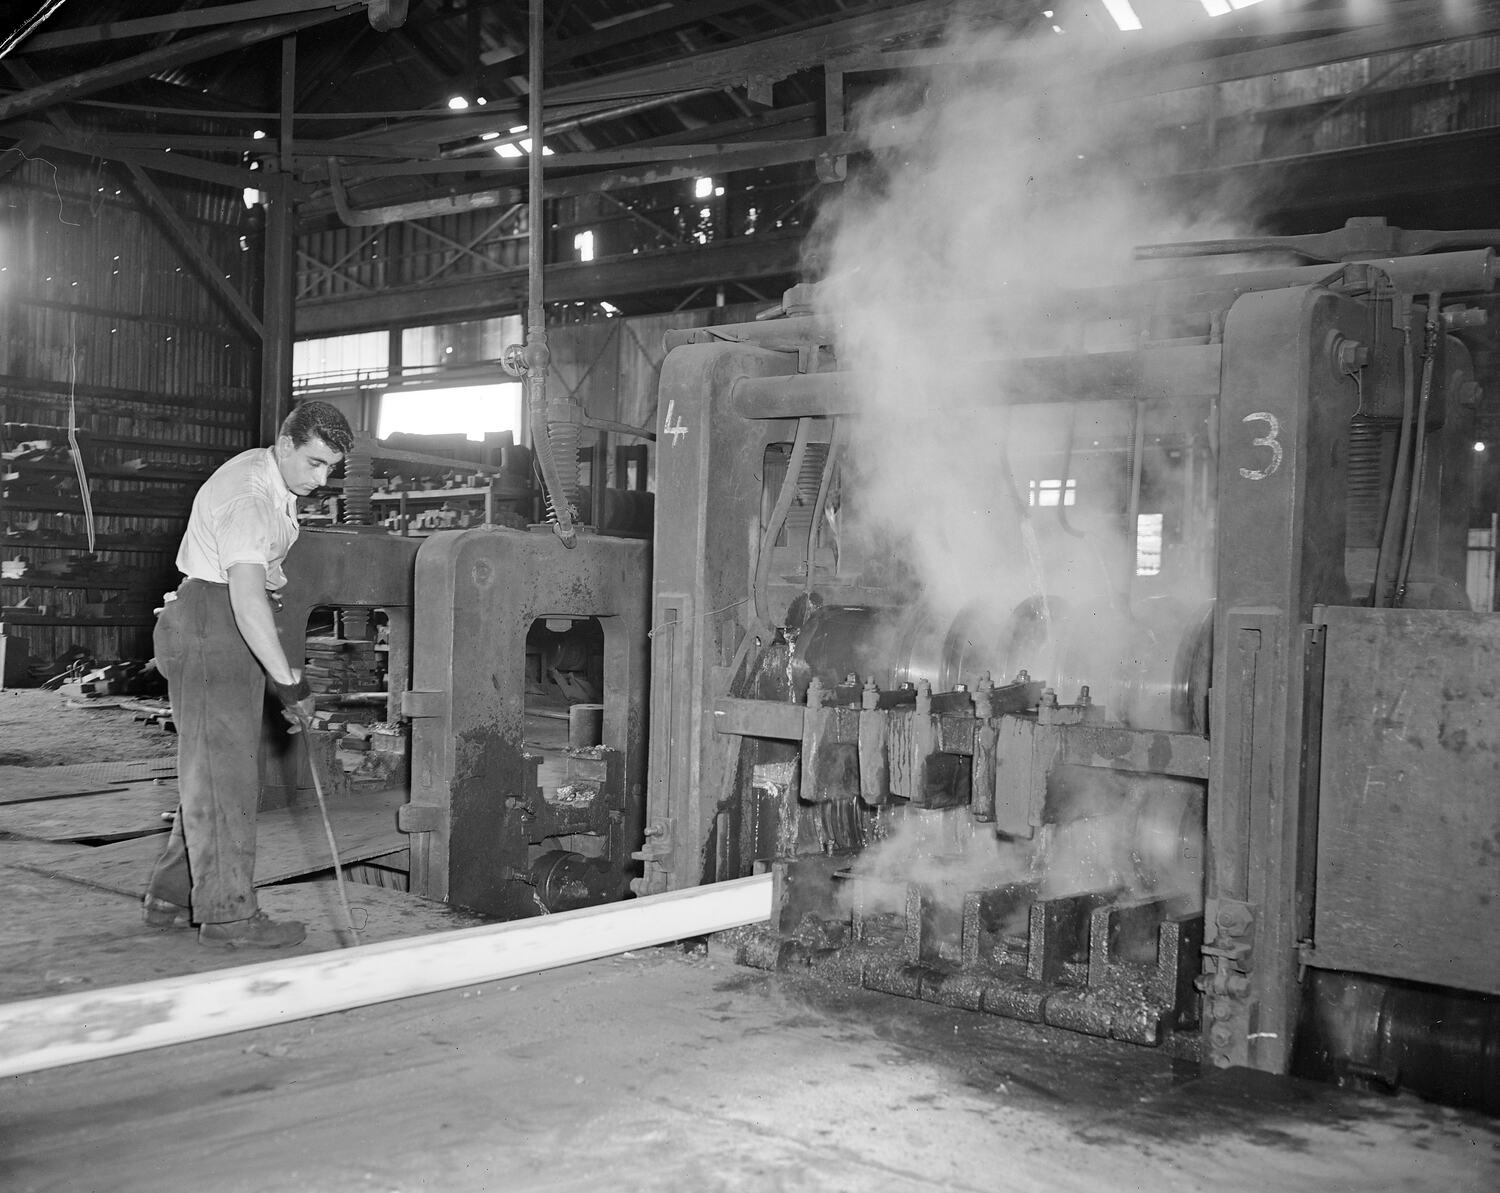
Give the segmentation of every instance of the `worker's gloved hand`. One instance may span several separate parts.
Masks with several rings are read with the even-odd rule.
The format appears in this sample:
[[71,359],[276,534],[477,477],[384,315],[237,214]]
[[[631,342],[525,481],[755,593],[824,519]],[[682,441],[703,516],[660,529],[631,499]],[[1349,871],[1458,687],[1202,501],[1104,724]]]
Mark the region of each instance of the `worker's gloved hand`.
[[315,707],[315,698],[311,692],[306,680],[294,672],[295,682],[285,684],[273,681],[272,685],[282,705],[282,712],[288,723],[290,733],[297,733],[310,724]]

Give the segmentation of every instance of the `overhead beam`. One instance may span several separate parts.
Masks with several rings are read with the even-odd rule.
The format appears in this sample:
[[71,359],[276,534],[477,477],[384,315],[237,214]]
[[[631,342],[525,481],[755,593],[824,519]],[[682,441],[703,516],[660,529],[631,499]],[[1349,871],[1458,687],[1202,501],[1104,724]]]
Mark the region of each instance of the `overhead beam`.
[[[204,250],[186,221],[144,169],[132,163],[124,163],[138,193],[166,224],[185,260],[199,277],[251,334],[258,339],[262,336],[261,323],[242,294],[230,285]],[[33,86],[37,76],[28,63],[14,59],[4,63],[11,75],[24,86]],[[49,114],[51,121],[65,136],[79,132],[76,122],[64,111],[59,109]]]
[[263,21],[238,24],[179,41],[127,58],[49,82],[40,83],[25,90],[0,99],[0,121],[58,104],[72,101],[158,72],[222,54],[238,51],[263,42],[347,16],[348,12],[327,10]]
[[[656,36],[733,11],[753,6],[754,0],[699,0],[695,3],[677,2],[662,10],[620,20],[594,32],[566,38],[549,38],[545,44],[544,58],[547,69],[552,70],[579,57],[651,36]],[[524,73],[526,57],[519,54],[504,63],[481,68],[480,83],[502,81]]]
[[551,89],[549,102],[560,103],[657,93],[704,87],[726,87],[745,84],[750,78],[772,82],[822,64],[827,58],[862,51],[885,40],[945,26],[954,16],[955,4],[941,0],[927,2],[826,24],[725,49],[695,55],[671,64],[657,64]]
[[21,54],[165,33],[176,34],[186,29],[226,24],[321,9],[351,7],[360,0],[245,0],[245,2],[207,8],[178,10],[166,15],[132,19],[58,30],[35,35],[26,39]]
[[0,1078],[285,1023],[339,1011],[500,980],[767,921],[772,909],[772,876],[760,875],[585,909],[229,969],[0,1005]]
[[[1099,70],[1104,94],[1117,99],[1160,94],[1451,42],[1500,31],[1500,3],[1483,0],[1456,20],[1444,0],[1408,0],[1382,10],[1377,20],[1353,19],[1335,12],[1288,13],[1280,10],[1259,20],[1249,9],[1233,22],[1208,22],[1190,44],[1144,34],[1101,56]],[[931,49],[885,51],[867,46],[829,57],[825,65],[830,72],[849,73],[1001,65],[1009,58],[1019,63],[1034,62],[1035,44],[1019,39],[998,52],[991,46],[951,44]],[[1221,38],[1258,43],[1256,49],[1227,54],[1218,51]],[[1313,34],[1290,41],[1293,33]]]
[[[550,264],[546,268],[544,282],[548,302],[594,301],[659,290],[796,275],[799,266],[801,234],[756,235],[678,249],[592,261]],[[357,296],[344,295],[298,303],[295,333],[300,338],[403,325],[413,325],[520,310],[527,301],[527,274],[525,268],[488,273],[446,283],[412,284]]]
[[[258,186],[260,174],[244,168],[209,161],[186,154],[120,145],[112,134],[71,124],[67,131],[41,121],[21,120],[0,126],[0,135],[87,157],[136,164],[158,172],[193,178],[238,189]],[[11,58],[7,62],[18,63],[23,60]]]
[[257,342],[264,337],[264,327],[247,300],[220,272],[216,264],[208,255],[185,220],[151,177],[140,166],[126,163],[126,168],[136,189],[168,226],[186,261]]
[[[549,159],[549,170],[688,162],[727,162],[741,157],[751,165],[723,167],[728,170],[809,160],[824,154],[846,153],[863,147],[853,135],[783,141],[763,141],[660,145],[558,154]],[[525,174],[503,158],[466,157],[457,159],[405,161],[364,165],[347,179],[351,185],[376,179],[425,174]],[[697,175],[709,172],[699,168]]]
[[[715,176],[740,170],[765,168],[814,160],[837,149],[844,142],[836,138],[813,138],[800,142],[752,143],[719,154],[690,156],[676,161],[655,162],[624,170],[550,177],[543,181],[543,198],[551,199],[686,180],[710,174]],[[492,206],[523,201],[527,194],[520,181],[524,173],[511,168],[502,180],[506,185],[494,189],[473,192],[484,196],[482,206]],[[331,199],[310,201],[301,208],[305,225],[333,210],[335,202]]]

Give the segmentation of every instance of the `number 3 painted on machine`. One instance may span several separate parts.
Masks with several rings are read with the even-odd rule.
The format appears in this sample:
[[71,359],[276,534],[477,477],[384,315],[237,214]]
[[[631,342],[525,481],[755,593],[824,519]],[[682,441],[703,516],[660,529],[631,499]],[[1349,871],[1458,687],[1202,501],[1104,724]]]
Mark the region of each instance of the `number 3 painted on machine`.
[[1247,423],[1262,419],[1267,425],[1268,433],[1264,436],[1251,440],[1254,446],[1270,448],[1272,455],[1269,466],[1263,469],[1239,468],[1239,474],[1247,480],[1262,481],[1278,470],[1283,460],[1283,448],[1278,438],[1280,427],[1279,420],[1274,414],[1267,412],[1255,412],[1245,416],[1241,421]]

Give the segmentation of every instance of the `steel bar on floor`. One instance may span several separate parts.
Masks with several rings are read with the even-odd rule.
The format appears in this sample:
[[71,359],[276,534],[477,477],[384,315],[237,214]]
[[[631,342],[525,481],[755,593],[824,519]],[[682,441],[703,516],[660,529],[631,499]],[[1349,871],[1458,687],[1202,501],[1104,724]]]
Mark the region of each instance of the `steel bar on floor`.
[[413,996],[504,979],[769,920],[772,876],[762,875],[564,913],[156,981],[0,1005],[0,1077],[146,1050]]

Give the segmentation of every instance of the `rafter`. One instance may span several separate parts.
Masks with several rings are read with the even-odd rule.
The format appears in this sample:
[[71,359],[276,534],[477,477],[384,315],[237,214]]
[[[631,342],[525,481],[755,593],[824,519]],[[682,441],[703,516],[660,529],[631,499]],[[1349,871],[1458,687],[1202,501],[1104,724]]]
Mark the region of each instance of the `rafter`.
[[172,42],[149,51],[48,82],[39,82],[23,91],[0,99],[0,121],[54,105],[78,99],[165,70],[237,50],[344,17],[348,12],[326,10],[226,27],[195,37]]
[[177,34],[185,29],[227,24],[314,10],[349,6],[356,0],[244,0],[244,2],[207,8],[178,10],[168,14],[51,31],[35,35],[27,39],[20,52],[30,53],[164,33]]
[[[546,265],[545,284],[548,302],[588,301],[702,285],[715,285],[730,279],[764,280],[794,277],[798,269],[801,235],[780,234],[745,237],[654,253]],[[296,335],[306,337],[401,325],[416,320],[425,323],[514,311],[527,300],[527,269],[518,268],[450,282],[403,286],[354,297],[346,296],[298,303]]]

